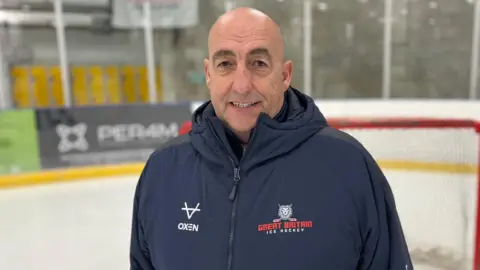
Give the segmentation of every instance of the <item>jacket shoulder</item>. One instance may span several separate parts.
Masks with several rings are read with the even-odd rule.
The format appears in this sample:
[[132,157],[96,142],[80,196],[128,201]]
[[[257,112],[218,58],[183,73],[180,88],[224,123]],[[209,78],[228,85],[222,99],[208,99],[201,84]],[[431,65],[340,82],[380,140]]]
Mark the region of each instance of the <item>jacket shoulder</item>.
[[361,157],[367,166],[373,165],[378,166],[377,162],[373,156],[365,146],[358,140],[353,136],[344,131],[334,128],[330,126],[326,126],[326,127],[319,131],[317,134],[318,137],[325,138],[335,141],[335,145],[344,149],[348,149],[348,153],[352,153],[353,155]]
[[155,149],[154,153],[159,152],[165,151],[172,148],[180,147],[182,146],[190,143],[190,138],[189,134],[182,134],[184,135],[180,135],[169,140],[160,146]]
[[348,149],[348,153],[350,153],[357,157],[361,158],[362,162],[369,173],[369,176],[373,182],[381,184],[385,184],[386,180],[380,167],[373,155],[369,151],[363,144],[354,137],[344,131],[339,130],[331,127],[327,127],[319,131],[317,135],[322,137],[331,139],[336,141],[336,146],[340,145],[344,149]]
[[188,134],[184,134],[173,138],[164,143],[153,151],[148,158],[145,164],[140,177],[140,182],[144,182],[143,185],[146,185],[146,182],[152,182],[147,179],[157,179],[159,175],[163,175],[165,173],[165,169],[174,167],[175,164],[178,164],[178,160],[187,155],[189,155],[193,148],[190,145],[190,138]]
[[163,164],[165,163],[164,158],[167,158],[168,161],[170,161],[177,157],[192,150],[192,148],[190,145],[190,137],[187,133],[173,138],[167,141],[160,146],[155,149],[150,155],[149,160],[148,158],[147,164],[156,163],[161,159]]
[[335,140],[343,144],[354,148],[358,150],[364,154],[368,154],[367,150],[365,148],[356,138],[349,134],[343,131],[334,128],[330,126],[326,126],[316,134],[318,136]]

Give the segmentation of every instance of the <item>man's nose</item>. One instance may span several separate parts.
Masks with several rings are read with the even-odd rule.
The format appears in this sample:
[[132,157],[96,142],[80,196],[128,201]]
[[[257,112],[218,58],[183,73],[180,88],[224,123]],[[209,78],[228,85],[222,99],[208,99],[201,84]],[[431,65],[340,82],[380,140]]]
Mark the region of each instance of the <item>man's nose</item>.
[[252,80],[250,71],[246,67],[242,65],[238,65],[236,70],[235,71],[232,88],[237,92],[240,93],[246,93],[251,90],[251,80]]

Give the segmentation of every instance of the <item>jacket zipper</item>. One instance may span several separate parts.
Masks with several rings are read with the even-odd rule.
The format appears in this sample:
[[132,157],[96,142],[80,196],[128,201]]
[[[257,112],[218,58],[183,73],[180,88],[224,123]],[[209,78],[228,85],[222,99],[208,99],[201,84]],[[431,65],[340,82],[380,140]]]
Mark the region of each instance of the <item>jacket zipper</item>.
[[228,247],[228,259],[227,270],[231,270],[232,268],[233,250],[233,245],[235,230],[235,224],[237,205],[237,194],[238,184],[240,180],[240,169],[236,167],[234,169],[234,183],[230,194],[229,199],[233,201],[230,224],[229,244]]
[[[230,155],[226,147],[222,144],[224,150],[228,155],[233,167],[234,171],[234,183],[231,191],[229,195],[229,199],[233,202],[231,214],[230,225],[229,241],[228,248],[227,270],[231,270],[233,266],[233,245],[235,233],[235,229],[237,205],[238,204],[237,199],[238,187],[240,179],[240,165],[237,165],[236,163]],[[221,143],[221,140],[215,132],[213,132],[217,140]],[[207,118],[207,123],[213,131],[212,125]],[[252,134],[252,140],[256,132],[255,130]],[[245,156],[245,149],[244,154]]]
[[[234,169],[234,181],[232,189],[230,193],[229,198],[233,203],[231,212],[230,229],[228,251],[227,270],[232,270],[233,264],[233,248],[235,232],[236,219],[236,215],[238,200],[237,201],[238,193],[238,186],[241,178],[240,175],[240,167],[241,161],[239,165],[236,164],[231,156],[229,156],[231,162]],[[245,148],[243,156],[245,156]],[[253,139],[253,134],[252,137]]]

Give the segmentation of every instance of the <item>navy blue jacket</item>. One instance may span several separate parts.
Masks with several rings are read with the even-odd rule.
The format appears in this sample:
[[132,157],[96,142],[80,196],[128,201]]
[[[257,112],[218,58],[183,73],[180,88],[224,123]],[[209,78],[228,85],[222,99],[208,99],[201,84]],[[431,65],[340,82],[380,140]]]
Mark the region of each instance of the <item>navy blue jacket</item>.
[[412,270],[413,268],[389,184],[371,155],[354,138],[329,126],[311,98],[291,88],[286,93],[285,106],[274,120],[262,113],[245,151],[217,117],[210,102],[206,102],[194,112],[191,134],[179,136],[151,155],[140,177],[135,192],[130,254],[131,270],[289,270]]

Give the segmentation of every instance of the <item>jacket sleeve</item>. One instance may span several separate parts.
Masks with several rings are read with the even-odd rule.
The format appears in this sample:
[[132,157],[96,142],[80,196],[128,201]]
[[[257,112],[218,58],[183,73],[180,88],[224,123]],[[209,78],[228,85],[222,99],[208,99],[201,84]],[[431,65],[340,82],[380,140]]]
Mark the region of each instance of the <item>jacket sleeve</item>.
[[141,208],[142,204],[141,202],[142,192],[142,182],[144,182],[146,166],[141,175],[136,187],[134,195],[133,208],[133,212],[131,226],[130,257],[130,270],[154,270],[150,257],[147,241],[144,233],[142,221],[140,217]]
[[364,233],[363,250],[358,270],[412,270],[414,269],[398,213],[393,193],[387,180],[380,168],[372,157],[369,154],[366,158],[366,162],[372,187],[373,198],[366,208],[366,224]]

